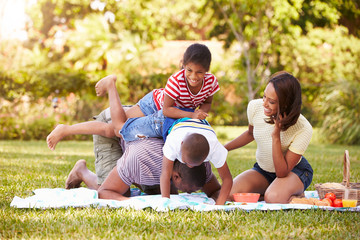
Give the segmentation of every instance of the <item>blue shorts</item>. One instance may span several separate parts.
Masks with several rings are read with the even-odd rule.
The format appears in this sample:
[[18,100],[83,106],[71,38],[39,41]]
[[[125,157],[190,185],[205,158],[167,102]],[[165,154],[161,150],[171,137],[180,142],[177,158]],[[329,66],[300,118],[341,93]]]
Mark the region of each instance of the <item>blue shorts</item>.
[[[300,179],[304,185],[304,191],[308,188],[312,181],[313,175],[313,170],[311,166],[307,160],[302,156],[301,160],[292,170]],[[255,163],[253,168],[252,169],[262,174],[268,181],[270,185],[275,179],[277,174],[270,172],[268,172],[262,169],[258,164],[259,163]]]
[[157,110],[153,97],[153,92],[150,92],[141,99],[137,104],[145,116],[144,117],[132,118],[127,119],[127,120],[120,131],[120,133],[125,141],[128,142],[150,137],[157,138],[162,138],[163,129],[163,125],[165,118],[162,110]]

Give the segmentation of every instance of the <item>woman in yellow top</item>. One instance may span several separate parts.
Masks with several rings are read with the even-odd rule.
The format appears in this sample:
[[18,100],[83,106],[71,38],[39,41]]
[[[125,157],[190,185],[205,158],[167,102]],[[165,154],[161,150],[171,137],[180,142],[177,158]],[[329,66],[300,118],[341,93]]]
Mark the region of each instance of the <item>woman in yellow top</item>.
[[264,91],[263,99],[257,99],[249,102],[247,112],[249,124],[248,130],[230,142],[225,145],[225,149],[232,150],[241,147],[255,140],[257,144],[256,157],[256,162],[253,168],[241,173],[234,179],[232,188],[229,199],[233,200],[232,194],[242,192],[254,192],[259,193],[264,196],[264,200],[269,203],[288,203],[292,196],[302,195],[306,188],[310,185],[313,175],[313,171],[309,163],[303,156],[309,144],[312,134],[312,127],[306,118],[300,114],[302,101],[301,98],[301,87],[299,81],[293,76],[286,72],[279,72],[271,76],[269,83]]

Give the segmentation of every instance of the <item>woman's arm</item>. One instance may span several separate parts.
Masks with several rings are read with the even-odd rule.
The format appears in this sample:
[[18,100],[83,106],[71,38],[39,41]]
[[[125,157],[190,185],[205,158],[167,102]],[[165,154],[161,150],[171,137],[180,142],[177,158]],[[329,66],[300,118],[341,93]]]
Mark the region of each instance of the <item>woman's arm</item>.
[[[281,146],[280,132],[281,126],[280,121],[276,120],[274,120],[274,129],[272,133],[272,156],[275,169],[276,176],[280,178],[285,177],[286,177],[299,161],[302,155],[297,154],[292,152],[293,151],[288,150],[285,155],[282,153]],[[281,120],[281,116],[279,119]]]
[[254,140],[253,133],[253,127],[254,126],[250,125],[248,126],[248,130],[243,133],[239,136],[233,140],[223,146],[229,151],[246,145]]

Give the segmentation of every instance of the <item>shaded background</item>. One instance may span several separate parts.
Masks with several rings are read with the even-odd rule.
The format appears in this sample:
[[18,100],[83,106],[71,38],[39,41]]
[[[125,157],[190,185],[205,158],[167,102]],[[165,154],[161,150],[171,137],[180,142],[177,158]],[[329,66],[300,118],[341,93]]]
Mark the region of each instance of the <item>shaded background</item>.
[[303,91],[303,113],[311,122],[313,126],[319,128],[324,141],[333,143],[360,144],[360,58],[360,2],[353,0],[287,0],[235,0],[231,1],[213,0],[185,1],[145,0],[141,1],[129,0],[0,0],[0,139],[44,139],[57,123],[71,124],[88,120],[108,106],[106,98],[97,98],[94,89],[95,82],[109,74],[116,74],[118,78],[117,86],[123,104],[134,104],[151,89],[164,87],[168,77],[179,69],[182,55],[187,46],[194,42],[202,42],[210,48],[213,56],[211,71],[218,78],[221,89],[215,96],[209,121],[215,125],[247,125],[246,108],[249,100],[260,97],[270,75],[276,71],[285,70],[291,72],[300,80]]

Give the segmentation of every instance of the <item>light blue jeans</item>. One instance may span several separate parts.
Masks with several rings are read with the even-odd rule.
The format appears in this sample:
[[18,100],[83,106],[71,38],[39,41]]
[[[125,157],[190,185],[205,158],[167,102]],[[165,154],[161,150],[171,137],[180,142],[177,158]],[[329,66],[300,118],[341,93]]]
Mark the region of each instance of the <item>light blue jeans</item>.
[[123,136],[124,141],[128,142],[151,137],[158,138],[162,138],[163,129],[163,125],[165,118],[162,110],[157,110],[153,97],[153,92],[150,92],[141,99],[137,104],[145,116],[136,118],[129,118],[125,123],[119,133]]

